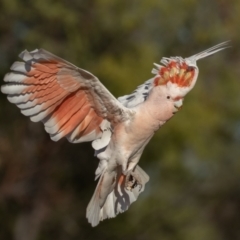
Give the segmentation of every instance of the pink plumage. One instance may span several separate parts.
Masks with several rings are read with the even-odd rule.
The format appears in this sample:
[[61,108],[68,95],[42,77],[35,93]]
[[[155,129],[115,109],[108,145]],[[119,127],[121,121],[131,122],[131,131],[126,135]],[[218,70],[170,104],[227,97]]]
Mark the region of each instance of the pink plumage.
[[145,147],[156,131],[176,113],[182,106],[184,97],[195,85],[199,71],[195,61],[227,48],[227,41],[188,58],[176,57],[165,58],[161,60],[162,65],[154,64],[158,69],[153,69],[154,77],[138,87],[133,93],[116,99],[101,83],[94,75],[42,49],[30,52],[24,51],[19,55],[23,62],[16,62],[12,65],[10,73],[6,74],[4,80],[6,84],[1,89],[7,96],[9,101],[17,105],[23,114],[30,117],[33,122],[42,121],[52,140],[57,141],[65,136],[70,142],[77,143],[87,141],[92,141],[92,145],[95,150],[95,154],[100,160],[95,174],[99,181],[92,198],[87,208],[87,217],[92,226],[98,225],[99,221],[113,217],[122,212],[126,211],[144,189],[150,177],[137,165]]

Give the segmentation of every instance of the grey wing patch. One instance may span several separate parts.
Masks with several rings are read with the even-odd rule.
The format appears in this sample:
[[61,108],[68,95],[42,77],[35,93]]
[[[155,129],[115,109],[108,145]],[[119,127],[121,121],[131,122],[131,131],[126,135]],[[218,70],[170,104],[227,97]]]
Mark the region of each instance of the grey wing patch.
[[147,100],[149,93],[153,87],[154,78],[152,78],[141,85],[140,84],[134,92],[133,90],[133,93],[118,98],[119,102],[121,102],[124,106],[129,108],[134,107],[138,105]]

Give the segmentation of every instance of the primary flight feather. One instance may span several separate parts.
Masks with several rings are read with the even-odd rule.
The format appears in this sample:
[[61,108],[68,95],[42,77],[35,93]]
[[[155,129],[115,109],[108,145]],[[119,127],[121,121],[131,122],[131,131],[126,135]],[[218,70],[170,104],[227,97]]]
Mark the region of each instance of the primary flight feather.
[[6,84],[2,86],[1,91],[6,94],[9,101],[21,109],[21,112],[35,122],[42,121],[52,140],[57,141],[65,136],[73,144],[92,140],[92,145],[95,150],[95,155],[100,159],[95,178],[99,178],[98,183],[92,198],[87,208],[86,217],[93,227],[98,225],[99,221],[109,218],[115,217],[118,213],[126,211],[144,189],[150,177],[137,165],[145,147],[156,131],[182,107],[184,97],[195,85],[199,71],[196,64],[197,60],[204,58],[228,47],[228,42],[223,42],[200,53],[187,58],[178,57],[162,58],[161,65],[155,64],[156,68],[152,72],[155,76],[138,87],[133,93],[116,99],[93,74],[74,65],[42,49],[29,52],[25,50],[19,56],[23,61],[14,63],[11,67],[11,72],[5,75],[4,80]]

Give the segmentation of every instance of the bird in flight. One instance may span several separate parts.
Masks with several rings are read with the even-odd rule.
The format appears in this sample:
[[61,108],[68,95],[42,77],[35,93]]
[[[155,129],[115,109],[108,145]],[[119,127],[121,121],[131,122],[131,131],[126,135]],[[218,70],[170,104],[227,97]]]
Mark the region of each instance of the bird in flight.
[[34,122],[42,121],[53,142],[65,137],[72,143],[77,143],[91,141],[92,145],[99,160],[99,164],[95,173],[98,183],[86,211],[86,216],[91,226],[96,226],[101,221],[107,218],[112,218],[128,209],[132,202],[136,201],[140,193],[144,191],[145,185],[150,177],[137,165],[145,147],[157,130],[181,109],[184,97],[195,85],[199,71],[196,62],[201,59],[211,55],[228,47],[228,42],[223,42],[188,58],[177,57],[161,58],[161,65],[156,64],[152,71],[154,77],[140,85],[134,92],[116,99],[93,74],[70,63],[43,49],[39,49],[29,52],[25,50],[19,56],[23,61],[14,62],[11,68],[11,72],[6,74],[4,78],[6,84],[1,87],[2,93],[6,94],[9,101],[21,109],[21,113],[29,117]]

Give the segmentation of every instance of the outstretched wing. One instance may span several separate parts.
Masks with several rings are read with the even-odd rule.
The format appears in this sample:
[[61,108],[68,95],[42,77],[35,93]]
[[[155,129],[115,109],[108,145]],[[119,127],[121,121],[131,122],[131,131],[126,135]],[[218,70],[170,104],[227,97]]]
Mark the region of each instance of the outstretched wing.
[[118,99],[125,107],[130,108],[134,107],[142,103],[147,99],[149,94],[151,90],[154,86],[154,78],[153,78],[138,86],[136,90],[134,90],[131,94],[120,97]]
[[52,140],[56,141],[66,136],[70,142],[92,141],[101,136],[103,129],[122,121],[126,120],[129,116],[130,110],[126,109],[103,85],[93,74],[77,67],[70,63],[42,49],[29,52],[25,50],[19,56],[25,62],[15,62],[11,67],[11,72],[5,75],[4,81],[8,83],[1,88],[3,93],[8,94],[8,100],[18,106],[23,114],[30,117],[33,122],[43,121],[46,130],[50,135]]

